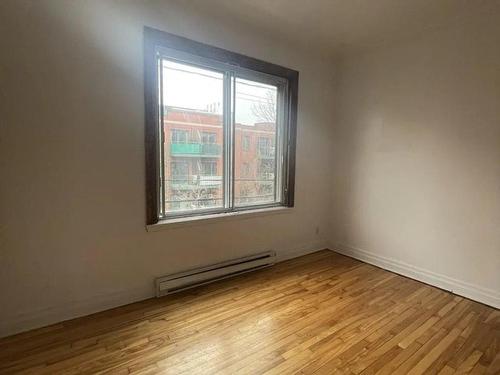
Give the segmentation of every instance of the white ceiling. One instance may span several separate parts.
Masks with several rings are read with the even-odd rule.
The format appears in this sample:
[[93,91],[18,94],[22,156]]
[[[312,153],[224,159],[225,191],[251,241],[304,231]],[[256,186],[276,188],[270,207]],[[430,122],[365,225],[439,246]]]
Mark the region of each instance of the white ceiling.
[[500,0],[181,0],[182,4],[198,10],[203,13],[221,17],[230,17],[236,22],[267,32],[271,35],[292,41],[303,47],[315,48],[326,54],[331,55],[344,51],[362,49],[382,43],[387,43],[415,36],[427,30],[439,28],[488,6],[500,5]]

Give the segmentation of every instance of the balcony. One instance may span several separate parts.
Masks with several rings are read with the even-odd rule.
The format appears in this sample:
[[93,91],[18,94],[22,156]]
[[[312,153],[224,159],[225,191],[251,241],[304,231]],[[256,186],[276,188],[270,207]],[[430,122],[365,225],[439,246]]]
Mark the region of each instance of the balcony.
[[172,156],[197,157],[217,157],[221,155],[221,145],[215,144],[189,143],[172,143],[170,146],[170,152]]

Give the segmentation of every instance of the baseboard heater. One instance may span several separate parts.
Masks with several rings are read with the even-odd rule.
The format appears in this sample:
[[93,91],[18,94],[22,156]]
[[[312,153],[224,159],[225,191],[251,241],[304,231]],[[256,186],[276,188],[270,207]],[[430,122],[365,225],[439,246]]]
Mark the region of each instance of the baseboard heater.
[[260,253],[207,266],[158,278],[155,280],[156,290],[156,296],[159,297],[163,296],[220,280],[267,267],[275,264],[276,254],[273,250]]

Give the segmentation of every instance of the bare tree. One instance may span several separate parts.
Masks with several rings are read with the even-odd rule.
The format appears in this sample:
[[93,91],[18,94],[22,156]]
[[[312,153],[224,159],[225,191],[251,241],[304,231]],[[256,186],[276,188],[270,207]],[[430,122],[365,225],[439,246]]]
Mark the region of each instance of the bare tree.
[[274,123],[276,120],[276,95],[271,90],[267,90],[264,98],[253,103],[251,107],[251,110],[253,114],[259,121],[264,122]]

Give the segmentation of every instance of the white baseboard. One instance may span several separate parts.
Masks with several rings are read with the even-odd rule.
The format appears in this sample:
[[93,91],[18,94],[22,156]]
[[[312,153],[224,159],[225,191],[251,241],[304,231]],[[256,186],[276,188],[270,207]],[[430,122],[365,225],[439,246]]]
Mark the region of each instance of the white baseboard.
[[[124,290],[96,296],[82,300],[42,309],[38,309],[9,316],[5,316],[0,319],[0,337],[4,337],[30,330],[62,322],[66,320],[77,318],[150,298],[154,297],[153,278],[150,287],[138,288],[134,290]],[[328,248],[325,242],[318,242],[298,247],[295,249],[277,251],[277,262],[281,262],[287,260]]]
[[470,299],[496,308],[500,308],[500,292],[440,274],[403,262],[399,260],[378,255],[368,251],[342,244],[338,244],[328,247],[333,251],[362,261],[379,267],[440,288]]

